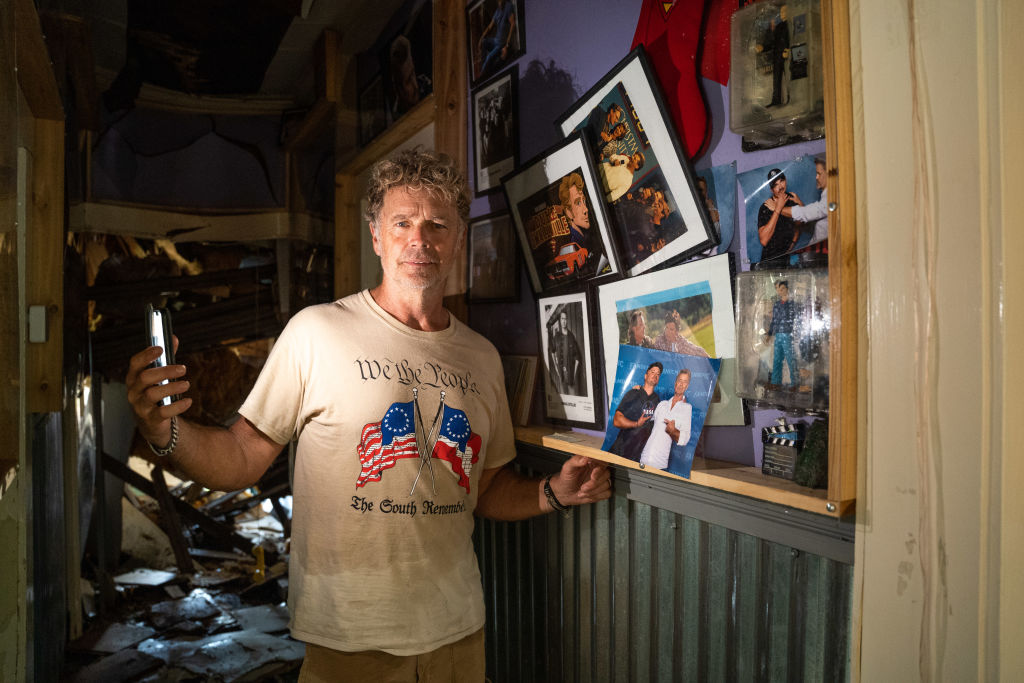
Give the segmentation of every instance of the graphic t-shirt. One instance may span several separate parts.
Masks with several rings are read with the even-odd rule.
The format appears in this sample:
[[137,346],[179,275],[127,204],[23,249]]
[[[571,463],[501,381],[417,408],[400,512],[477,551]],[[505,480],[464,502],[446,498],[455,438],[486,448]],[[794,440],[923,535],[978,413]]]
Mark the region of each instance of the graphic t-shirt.
[[[621,428],[609,452],[634,460],[639,461],[642,450],[651,432],[653,423],[649,420],[639,427],[633,428]],[[644,415],[653,418],[654,410],[661,399],[657,393],[647,394],[642,388],[632,389],[626,393],[616,408],[616,412],[621,412],[628,420],[637,421]]]
[[299,438],[294,468],[292,541],[289,574],[290,628],[294,638],[342,651],[379,650],[398,655],[420,654],[463,638],[484,626],[484,607],[480,575],[471,539],[480,475],[483,469],[501,466],[514,458],[514,442],[499,356],[492,344],[455,319],[445,331],[427,332],[410,329],[382,310],[366,290],[335,302],[306,308],[293,317],[276,343],[255,386],[239,412],[278,444]]

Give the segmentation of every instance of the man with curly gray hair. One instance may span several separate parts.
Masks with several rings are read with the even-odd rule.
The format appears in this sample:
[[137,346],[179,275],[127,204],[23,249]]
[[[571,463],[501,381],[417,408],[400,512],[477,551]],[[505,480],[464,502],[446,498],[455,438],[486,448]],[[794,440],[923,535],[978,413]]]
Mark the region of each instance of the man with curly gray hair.
[[[200,427],[180,416],[190,407],[184,366],[149,367],[161,350],[154,346],[133,357],[126,382],[139,429],[158,455],[166,456],[192,479],[219,491],[246,488],[258,479],[290,440],[297,439],[294,473],[289,603],[291,636],[307,643],[301,681],[484,681],[484,597],[472,541],[475,515],[511,521],[610,497],[608,468],[579,455],[566,461],[558,474],[542,479],[527,478],[507,466],[515,456],[513,432],[498,353],[492,344],[452,316],[443,305],[445,283],[463,246],[469,205],[465,178],[449,158],[416,148],[375,164],[368,192],[368,214],[374,250],[381,259],[383,277],[378,287],[300,311],[287,323],[235,423],[225,430]],[[167,407],[159,404],[164,396],[181,395]]]

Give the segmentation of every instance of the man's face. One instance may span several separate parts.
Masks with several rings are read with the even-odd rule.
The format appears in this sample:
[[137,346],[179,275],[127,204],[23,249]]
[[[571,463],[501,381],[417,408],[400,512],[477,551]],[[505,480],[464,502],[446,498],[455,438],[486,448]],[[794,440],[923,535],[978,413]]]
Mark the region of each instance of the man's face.
[[702,199],[707,199],[707,182],[702,178],[697,179],[697,186],[699,194]]
[[566,216],[572,224],[581,229],[589,229],[590,225],[589,217],[589,213],[586,202],[585,197],[576,185],[571,185],[568,192],[569,203],[565,210]]
[[661,370],[656,366],[648,369],[645,375],[645,385],[652,388],[656,386],[660,379]]
[[678,339],[678,328],[676,322],[666,322],[664,330],[667,341],[674,342]]
[[783,284],[779,284],[776,288],[780,298],[784,301],[788,299],[789,290],[787,285]]
[[404,186],[388,190],[372,234],[373,249],[380,258],[385,280],[406,289],[421,290],[443,285],[453,265],[464,236],[458,218],[457,209],[436,198],[425,190],[410,190]]
[[402,65],[399,69],[396,80],[397,98],[402,105],[407,107],[419,101],[419,88],[413,61],[410,56]]
[[636,320],[636,321],[632,328],[633,338],[636,343],[642,341],[645,335],[645,320],[641,317]]
[[781,20],[786,21],[788,17],[788,10],[786,5],[782,5],[779,9],[779,15]]
[[677,398],[682,397],[688,387],[690,380],[690,375],[681,372],[677,377],[675,383],[674,391]]
[[781,177],[775,181],[771,185],[771,191],[776,197],[781,196],[785,194],[787,190],[787,181],[785,177]]
[[620,119],[622,114],[621,109],[617,107],[612,107],[609,111],[606,118],[608,124],[613,124],[617,123]]
[[819,164],[820,165],[816,165],[816,184],[818,189],[825,189],[827,185],[827,172],[824,166]]
[[641,156],[638,152],[630,158],[631,166],[634,170],[639,168],[642,162]]
[[565,312],[561,312],[559,320],[560,328],[563,332],[567,330],[567,315]]

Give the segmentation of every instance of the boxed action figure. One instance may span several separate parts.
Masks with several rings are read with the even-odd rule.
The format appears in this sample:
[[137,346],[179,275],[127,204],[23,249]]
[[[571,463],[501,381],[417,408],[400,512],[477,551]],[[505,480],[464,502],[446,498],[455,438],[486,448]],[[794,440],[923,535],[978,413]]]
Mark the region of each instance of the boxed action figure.
[[730,128],[757,147],[767,148],[802,139],[816,139],[824,136],[824,109],[821,49],[821,16],[817,0],[765,0],[740,9],[733,15],[731,27],[730,108]]
[[760,404],[812,411],[828,410],[829,334],[831,325],[828,274],[826,269],[752,271],[739,274],[736,279],[736,325],[739,366],[736,389],[737,395]]

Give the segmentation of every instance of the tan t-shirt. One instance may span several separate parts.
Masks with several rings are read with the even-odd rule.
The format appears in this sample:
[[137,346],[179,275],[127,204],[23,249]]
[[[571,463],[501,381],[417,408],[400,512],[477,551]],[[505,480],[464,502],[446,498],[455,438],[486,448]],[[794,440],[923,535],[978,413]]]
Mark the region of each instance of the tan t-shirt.
[[[378,650],[398,655],[420,654],[457,640],[483,627],[485,617],[481,581],[471,539],[480,472],[506,463],[514,458],[514,441],[499,357],[492,344],[455,319],[445,331],[427,332],[410,329],[382,310],[365,290],[335,302],[306,308],[291,319],[275,346],[255,386],[239,412],[273,440],[283,444],[298,435],[294,479],[289,601],[293,637],[341,651]],[[414,416],[423,422],[419,444],[433,444],[432,455],[421,468],[413,425]]]

